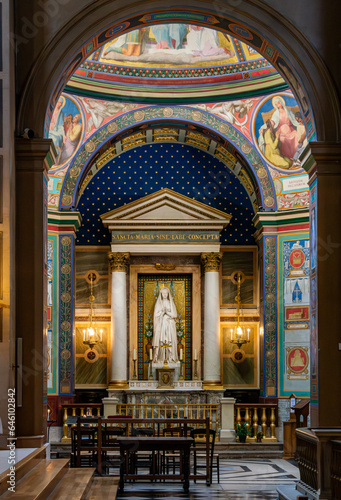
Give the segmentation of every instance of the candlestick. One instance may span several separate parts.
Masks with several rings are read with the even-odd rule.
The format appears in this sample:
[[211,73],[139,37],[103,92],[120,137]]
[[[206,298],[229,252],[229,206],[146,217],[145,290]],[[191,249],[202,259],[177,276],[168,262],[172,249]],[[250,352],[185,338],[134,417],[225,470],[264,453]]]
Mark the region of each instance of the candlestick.
[[50,411],[52,410],[48,409],[47,412],[47,421],[51,420],[50,419]]
[[133,379],[135,380],[137,379],[136,366],[136,359],[133,360],[134,366],[133,375]]
[[152,366],[153,350],[154,349],[150,348],[149,353],[149,368],[148,366],[149,372],[149,380],[155,380],[153,379]]
[[180,348],[180,361],[184,360],[183,359],[183,350],[184,349]]
[[180,360],[180,367],[179,380],[184,380],[183,371],[183,366],[182,368],[183,363],[181,359]]
[[250,330],[248,327],[247,332],[247,340],[249,340],[250,334]]
[[197,368],[197,359],[194,359],[194,380],[197,380],[198,379]]
[[162,346],[164,349],[164,354],[165,358],[164,359],[164,363],[163,368],[169,368],[167,356],[167,348],[171,348],[171,344],[167,344],[166,342],[163,342]]
[[137,358],[136,354],[136,350],[134,347],[133,352],[133,359],[135,362]]
[[194,352],[194,359],[196,362],[198,358],[197,357],[197,349],[195,349]]
[[233,339],[233,329],[231,329],[231,342]]

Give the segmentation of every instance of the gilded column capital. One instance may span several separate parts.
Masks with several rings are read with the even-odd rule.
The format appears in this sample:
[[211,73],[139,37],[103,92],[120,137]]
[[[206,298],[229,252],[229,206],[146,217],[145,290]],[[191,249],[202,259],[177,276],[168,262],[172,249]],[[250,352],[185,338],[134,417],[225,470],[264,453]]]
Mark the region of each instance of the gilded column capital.
[[201,261],[204,267],[204,271],[207,272],[219,272],[221,261],[222,261],[223,253],[218,253],[213,252],[209,253],[202,253],[201,256]]
[[123,272],[127,273],[130,259],[130,253],[128,252],[119,252],[115,253],[113,252],[109,252],[108,255],[109,262],[110,264],[111,272]]

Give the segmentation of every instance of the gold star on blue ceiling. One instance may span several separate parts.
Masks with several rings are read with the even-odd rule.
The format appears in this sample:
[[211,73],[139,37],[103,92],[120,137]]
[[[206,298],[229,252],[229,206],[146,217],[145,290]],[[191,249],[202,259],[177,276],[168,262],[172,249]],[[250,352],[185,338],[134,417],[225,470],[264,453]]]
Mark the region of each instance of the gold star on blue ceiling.
[[[252,221],[254,214],[252,204],[243,185],[233,172],[226,167],[221,161],[194,147],[181,144],[158,144],[156,148],[154,144],[144,145],[131,150],[118,156],[103,167],[95,174],[84,191],[79,202],[78,209],[82,216],[82,224],[77,233],[76,243],[82,245],[110,245],[110,233],[102,224],[99,215],[145,196],[166,187],[208,205],[232,215],[232,219],[227,227],[221,234],[221,244],[225,245],[232,244],[255,244],[252,235],[255,231]],[[135,171],[131,172],[131,165],[134,165]],[[129,170],[129,178],[127,178],[127,165]],[[90,236],[88,227],[92,228]]]

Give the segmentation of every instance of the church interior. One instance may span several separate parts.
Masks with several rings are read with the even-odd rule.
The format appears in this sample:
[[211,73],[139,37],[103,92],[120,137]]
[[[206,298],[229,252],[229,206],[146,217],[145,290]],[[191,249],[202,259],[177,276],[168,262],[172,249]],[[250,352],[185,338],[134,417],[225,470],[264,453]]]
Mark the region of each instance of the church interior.
[[[36,498],[66,498],[66,488],[79,478],[81,498],[149,498],[178,497],[182,487],[175,479],[175,469],[186,492],[195,498],[272,499],[341,499],[341,339],[338,326],[341,262],[340,195],[341,191],[340,36],[335,12],[341,14],[341,4],[319,0],[283,3],[279,0],[250,0],[196,1],[184,6],[178,2],[99,0],[34,0],[27,2],[5,0],[1,1],[0,93],[2,101],[0,128],[0,378],[0,495],[22,494],[39,487],[26,475],[33,462],[43,470],[47,462],[56,469],[55,477]],[[133,435],[147,458],[153,483],[139,481],[139,452],[123,448]],[[195,430],[201,427],[206,449],[204,482],[194,482],[200,455]],[[116,469],[107,463],[111,448],[119,451]],[[97,448],[81,450],[82,440]],[[118,437],[112,438],[112,428],[119,428]],[[160,448],[147,448],[148,439]],[[171,486],[164,483],[167,472]]]

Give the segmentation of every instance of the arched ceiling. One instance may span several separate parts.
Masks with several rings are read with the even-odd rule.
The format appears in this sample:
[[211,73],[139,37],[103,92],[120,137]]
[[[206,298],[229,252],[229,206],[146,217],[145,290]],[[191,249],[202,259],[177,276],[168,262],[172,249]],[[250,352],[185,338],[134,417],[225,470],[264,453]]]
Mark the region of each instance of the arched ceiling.
[[[68,209],[77,205],[84,181],[98,169],[98,165],[106,161],[109,149],[112,156],[119,154],[122,150],[122,146],[127,148],[148,142],[169,142],[170,135],[174,141],[194,143],[201,149],[208,150],[210,154],[220,157],[231,170],[235,169],[250,195],[253,204],[257,199],[255,206],[273,210],[277,207],[272,179],[264,163],[250,142],[238,131],[219,117],[210,114],[190,107],[176,107],[146,106],[120,115],[106,125],[102,127],[85,142],[71,162],[65,176],[61,192],[60,209]],[[181,133],[177,127],[185,129]],[[170,126],[174,132],[169,134]],[[131,140],[130,135],[136,136]]]
[[[58,155],[50,173],[49,192],[49,209],[76,210],[80,199],[100,170],[115,158],[116,166],[123,153],[140,146],[176,142],[190,145],[221,161],[242,185],[254,211],[299,208],[308,205],[307,175],[301,170],[297,149],[313,134],[313,127],[305,131],[300,119],[311,124],[311,114],[306,102],[298,104],[277,70],[255,47],[264,52],[262,39],[236,25],[230,25],[227,33],[214,29],[214,19],[207,19],[200,25],[180,23],[154,24],[149,19],[141,20],[146,24],[129,30],[129,22],[98,34],[86,48],[87,57],[74,69],[53,113],[48,112],[46,118],[47,135],[54,140]],[[286,132],[280,136],[279,145],[266,149],[265,133],[268,129],[266,123],[272,121],[275,127],[273,137],[279,126],[279,104],[284,112]],[[270,60],[274,60],[274,53],[266,52]],[[252,40],[252,46],[245,41]],[[243,40],[237,38],[239,33]]]
[[110,233],[103,225],[99,216],[109,211],[166,188],[231,215],[231,221],[221,234],[221,243],[225,245],[254,244],[253,236],[255,229],[253,225],[254,209],[245,186],[234,172],[226,168],[224,163],[191,143],[165,142],[144,143],[144,145],[133,146],[140,138],[129,137],[130,144],[125,151],[109,160],[91,176],[83,188],[77,207],[82,217],[82,225],[77,233],[76,243],[80,245],[110,245]]
[[96,48],[76,70],[68,81],[65,90],[78,95],[85,95],[103,99],[109,99],[150,103],[205,102],[251,96],[266,92],[277,92],[287,88],[287,84],[272,65],[252,47],[239,39],[212,28],[181,23],[151,25],[128,32]]
[[[227,145],[218,136],[213,134],[209,137],[207,131],[191,130],[187,128],[182,124],[182,128],[173,127],[171,123],[168,127],[160,125],[152,125],[146,130],[130,130],[129,134],[116,135],[114,141],[110,141],[110,147],[106,144],[104,148],[104,153],[100,152],[92,159],[83,175],[78,190],[77,199],[78,201],[95,175],[111,161],[126,151],[147,145],[154,144],[182,143],[186,145],[194,147],[198,152],[198,157],[202,156],[203,151],[207,152],[206,158],[211,156],[222,162],[221,171],[224,168],[226,175],[233,174],[240,182],[243,186],[248,197],[253,207],[253,211],[257,213],[259,205],[263,203],[262,198],[262,193],[259,189],[254,174],[245,162],[227,149]],[[217,178],[215,184],[221,183],[221,179]],[[77,200],[77,206],[80,204]]]
[[[269,161],[260,144],[262,124],[275,113],[275,103],[279,100],[285,104],[287,113],[292,117],[298,109],[297,103],[289,92],[249,99],[211,104],[202,104],[187,106],[154,106],[98,100],[64,94],[53,115],[49,135],[54,141],[59,154],[49,176],[49,209],[68,210],[77,208],[79,199],[87,183],[96,172],[110,160],[128,149],[145,144],[165,142],[178,142],[192,145],[223,161],[228,169],[234,172],[242,183],[256,212],[260,209],[270,210],[306,207],[308,203],[308,193],[307,178],[298,161],[290,161],[279,153]],[[70,139],[64,144],[71,121],[78,116],[81,122],[74,127],[79,130],[79,138],[71,144]],[[291,140],[296,140],[298,133],[293,126],[290,132]],[[284,165],[276,165],[277,161],[282,162],[285,158]]]

